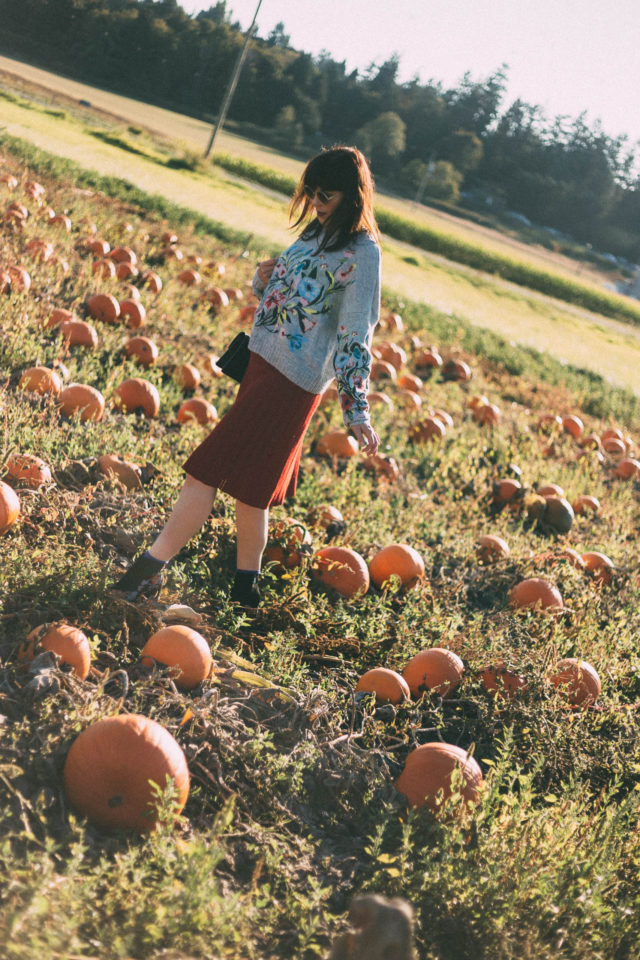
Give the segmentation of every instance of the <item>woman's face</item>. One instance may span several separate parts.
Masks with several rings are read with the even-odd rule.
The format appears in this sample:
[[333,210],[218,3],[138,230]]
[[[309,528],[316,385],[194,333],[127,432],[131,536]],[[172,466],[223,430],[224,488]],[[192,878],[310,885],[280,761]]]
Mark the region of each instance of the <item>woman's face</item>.
[[313,189],[309,187],[305,187],[305,193],[310,200],[314,208],[317,219],[322,224],[332,215],[339,206],[342,201],[344,196],[343,192],[337,191],[326,191],[321,188]]

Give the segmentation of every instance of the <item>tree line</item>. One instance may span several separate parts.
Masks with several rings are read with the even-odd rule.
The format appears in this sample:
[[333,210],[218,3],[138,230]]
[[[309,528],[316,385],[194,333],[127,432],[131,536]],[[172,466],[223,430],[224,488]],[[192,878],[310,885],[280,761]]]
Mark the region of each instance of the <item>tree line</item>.
[[[292,48],[282,23],[267,36],[255,35],[229,111],[229,119],[253,127],[256,133],[291,151],[303,153],[334,142],[354,143],[365,151],[380,182],[410,197],[492,204],[497,211],[508,210],[634,262],[640,261],[640,180],[635,153],[624,137],[609,137],[598,123],[589,127],[583,117],[546,119],[538,106],[520,101],[505,105],[506,67],[479,81],[467,74],[451,89],[434,80],[400,82],[397,55],[361,71],[349,71],[326,52],[316,57]],[[110,90],[213,120],[245,38],[239,23],[234,22],[224,0],[195,16],[188,15],[176,0],[0,0],[1,51]]]

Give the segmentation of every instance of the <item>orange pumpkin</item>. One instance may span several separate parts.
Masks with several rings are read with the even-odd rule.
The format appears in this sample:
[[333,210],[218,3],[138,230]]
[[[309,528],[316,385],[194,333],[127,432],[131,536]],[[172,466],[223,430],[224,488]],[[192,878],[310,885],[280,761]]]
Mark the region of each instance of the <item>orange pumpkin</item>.
[[467,808],[477,802],[483,779],[481,770],[477,762],[463,749],[455,745],[437,742],[424,744],[416,748],[408,754],[403,771],[395,782],[394,787],[406,797],[409,806],[417,808],[427,805],[434,813],[438,813],[443,804],[453,793],[452,778],[455,771],[459,772],[460,780],[453,787],[461,794]]
[[183,402],[179,408],[177,414],[177,419],[179,423],[189,423],[196,422],[202,425],[213,424],[217,422],[218,416],[216,408],[209,402],[202,398],[194,397]]
[[158,414],[160,406],[160,398],[157,388],[147,380],[140,378],[130,378],[119,384],[115,391],[114,398],[114,406],[126,412],[142,411],[147,418],[153,418]]
[[424,578],[425,572],[424,562],[420,554],[412,547],[406,544],[393,543],[379,550],[369,562],[369,572],[371,580],[379,589],[389,584],[392,578],[398,578],[403,592],[411,590],[418,586],[419,581]]
[[92,265],[92,275],[96,276],[102,279],[112,279],[116,277],[116,266],[109,258],[102,258],[95,261]]
[[404,349],[395,343],[384,342],[379,344],[380,356],[382,360],[390,364],[398,371],[407,363],[407,355]]
[[25,268],[18,265],[9,265],[7,269],[11,280],[11,290],[19,292],[28,293],[31,288],[31,277]]
[[7,472],[13,479],[21,481],[31,489],[36,489],[45,484],[51,483],[52,477],[51,470],[42,459],[34,455],[17,453],[12,455],[7,463]]
[[631,479],[640,479],[640,461],[633,458],[624,458],[618,462],[615,471],[615,475],[620,479],[626,480]]
[[158,348],[154,341],[146,337],[140,336],[136,336],[129,339],[125,344],[124,348],[127,356],[134,359],[142,366],[147,367],[153,365],[157,359],[159,354]]
[[121,318],[127,327],[133,329],[138,329],[146,323],[146,311],[143,305],[134,298],[121,300],[119,304]]
[[87,244],[87,249],[95,256],[99,258],[105,258],[109,252],[110,248],[110,244],[106,240],[99,238],[91,238]]
[[563,498],[565,497],[565,491],[561,486],[555,483],[548,482],[539,486],[536,491],[538,495],[546,498],[550,497]]
[[365,470],[376,474],[387,481],[394,482],[400,477],[400,468],[395,458],[381,454],[375,454],[364,459],[362,465]]
[[358,444],[354,437],[345,431],[336,429],[328,432],[318,439],[315,446],[315,452],[321,456],[334,456],[346,458],[354,456],[359,452]]
[[280,575],[289,570],[299,567],[302,563],[304,555],[311,555],[311,537],[309,532],[303,524],[294,518],[289,517],[276,523],[274,527],[263,555],[265,561],[274,564],[273,571]]
[[140,281],[144,287],[145,286],[153,293],[157,295],[161,292],[163,285],[161,278],[156,272],[150,270],[145,272],[142,276]]
[[314,555],[311,564],[311,575],[319,583],[334,590],[342,596],[349,599],[360,596],[366,593],[369,587],[370,579],[367,565],[363,557],[355,551],[346,547],[328,547],[320,548]]
[[27,635],[25,642],[18,651],[19,660],[31,661],[39,650],[52,651],[60,657],[63,664],[69,665],[72,669],[74,674],[83,680],[88,676],[90,668],[91,652],[87,636],[79,629],[67,623],[42,624],[34,629]]
[[376,667],[365,672],[359,679],[356,686],[356,692],[370,692],[375,694],[377,704],[397,704],[410,698],[410,691],[406,680],[396,671],[383,667]]
[[132,462],[124,460],[115,455],[104,454],[98,457],[98,467],[103,474],[115,476],[127,489],[138,489],[142,487],[141,474],[141,468],[136,464]]
[[58,400],[63,416],[70,417],[79,412],[81,421],[98,421],[102,419],[104,413],[105,401],[100,391],[91,386],[77,383],[71,383],[61,392]]
[[625,455],[627,449],[624,440],[616,437],[609,437],[602,440],[602,448],[608,455],[614,459],[622,457]]
[[202,276],[195,270],[191,269],[187,269],[180,272],[177,278],[179,282],[186,286],[199,286],[202,282]]
[[580,438],[584,431],[584,423],[578,416],[572,415],[566,415],[561,419],[562,428],[572,436],[576,440]]
[[315,507],[310,511],[308,519],[312,526],[319,527],[325,530],[329,536],[335,536],[346,528],[346,524],[343,516],[340,510],[334,506],[329,504],[323,504]]
[[137,263],[137,256],[133,250],[129,247],[117,246],[108,253],[110,258],[117,263],[126,262],[136,265]]
[[435,369],[443,367],[443,361],[441,355],[435,347],[419,350],[413,358],[414,367],[421,373],[428,375]]
[[612,560],[607,556],[600,552],[594,551],[583,553],[581,556],[586,568],[592,575],[592,579],[596,582],[607,585],[611,582],[614,570],[614,565]]
[[76,319],[72,311],[60,307],[56,308],[53,308],[47,319],[43,323],[43,327],[46,329],[51,329],[59,326],[62,322],[69,321]]
[[504,539],[496,535],[482,535],[477,540],[475,546],[475,551],[477,559],[485,564],[494,563],[510,556],[510,548]]
[[514,672],[507,669],[501,660],[497,663],[483,668],[480,673],[481,682],[485,690],[496,695],[506,695],[513,698],[519,691],[525,691],[527,687],[526,680]]
[[201,377],[199,370],[194,364],[188,363],[183,363],[175,368],[173,375],[174,379],[183,390],[195,390],[200,385]]
[[422,379],[416,375],[408,373],[405,373],[398,377],[397,383],[399,387],[412,391],[419,394],[424,385]]
[[229,298],[223,289],[215,287],[209,289],[202,295],[202,299],[208,303],[212,311],[216,313],[222,309],[229,306]]
[[124,281],[137,278],[139,271],[135,265],[128,261],[121,261],[116,264],[115,271],[116,276],[119,280]]
[[18,496],[14,490],[5,481],[0,481],[0,535],[4,534],[17,520],[20,512],[20,501]]
[[593,666],[586,661],[573,658],[559,660],[549,678],[556,688],[565,688],[570,703],[575,706],[586,706],[595,702],[600,693],[601,683],[597,672]]
[[72,319],[64,321],[59,325],[59,331],[67,345],[77,345],[84,346],[94,349],[98,346],[99,339],[97,332],[93,326],[85,321]]
[[59,374],[55,371],[47,367],[41,366],[37,366],[28,369],[23,372],[20,379],[19,384],[20,389],[41,395],[47,395],[58,396],[62,388],[62,381]]
[[162,665],[172,668],[170,672],[177,686],[181,689],[189,690],[201,683],[211,674],[212,660],[209,644],[202,635],[188,626],[179,624],[165,627],[156,632],[148,639],[141,652],[141,662],[146,666],[152,666],[154,660]]
[[469,366],[466,362],[460,360],[450,359],[442,366],[442,376],[444,380],[448,380],[460,382],[465,382],[471,379],[471,370]]
[[562,610],[564,606],[562,597],[556,586],[541,578],[529,578],[520,582],[513,587],[509,594],[510,605],[516,609],[557,610]]
[[141,833],[153,828],[157,820],[156,797],[152,783],[164,789],[168,778],[174,783],[176,800],[175,815],[179,814],[185,805],[189,790],[189,773],[183,750],[170,733],[157,722],[141,715],[127,714],[102,719],[85,729],[72,744],[66,758],[63,772],[64,786],[71,805],[92,823],[105,829],[133,829]]
[[600,501],[596,497],[584,494],[577,497],[572,504],[575,515],[585,515],[589,513],[599,513],[601,509]]
[[104,293],[100,293],[90,296],[86,302],[87,311],[93,318],[109,323],[115,323],[118,319],[120,315],[120,306],[118,301],[113,295]]
[[444,424],[440,418],[433,416],[428,416],[410,425],[408,436],[411,442],[418,444],[443,438],[447,432]]
[[424,649],[414,656],[405,667],[402,674],[408,684],[413,697],[419,698],[425,689],[432,690],[444,698],[448,697],[457,687],[461,682],[464,671],[464,664],[460,657],[452,651],[439,647]]

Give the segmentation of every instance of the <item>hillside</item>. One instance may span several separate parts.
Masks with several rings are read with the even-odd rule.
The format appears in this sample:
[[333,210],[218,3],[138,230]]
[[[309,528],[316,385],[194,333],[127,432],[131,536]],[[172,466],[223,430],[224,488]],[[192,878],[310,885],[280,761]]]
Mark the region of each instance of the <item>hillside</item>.
[[[327,955],[353,896],[363,891],[404,898],[414,906],[420,960],[633,957],[640,936],[637,881],[640,763],[638,630],[640,626],[640,401],[631,392],[425,306],[387,294],[376,344],[379,359],[371,401],[384,455],[377,461],[322,452],[325,433],[341,427],[338,406],[329,394],[311,425],[297,500],[274,512],[264,605],[252,616],[228,604],[227,591],[234,554],[232,502],[220,495],[208,525],[173,562],[160,601],[131,605],[109,593],[108,586],[161,525],[182,481],[181,463],[209,427],[177,415],[187,400],[201,397],[223,416],[236,390],[211,364],[251,312],[248,285],[261,245],[198,214],[5,137],[2,146],[0,253],[0,412],[3,418],[0,613],[3,823],[0,945],[7,960],[70,958],[309,958]],[[71,745],[100,719],[131,715],[153,719],[180,744],[191,785],[181,817],[173,817],[178,786],[164,789],[155,831],[107,831],[82,817],[64,774]],[[397,781],[413,748],[440,743],[456,746],[479,765],[484,784],[463,804],[465,761],[443,810],[409,804]],[[321,583],[316,552],[328,545],[354,549],[367,564],[393,543],[411,547],[422,562],[403,589],[391,570],[366,590],[349,597]],[[171,604],[183,607],[172,616],[201,634],[214,660],[209,675],[187,690],[163,661],[141,657],[146,640],[172,618]],[[436,648],[454,676],[422,675],[409,696],[389,705],[355,689],[360,677],[374,667],[403,672],[417,652]],[[24,640],[39,625],[62,622],[86,635],[91,658],[85,677],[44,650],[29,662]],[[93,420],[60,409],[70,382],[94,388],[106,403]],[[514,607],[512,588],[535,577],[556,590],[552,609]],[[116,400],[123,380],[147,380],[144,396],[158,399],[146,412]],[[59,309],[91,324],[86,345],[74,344]],[[586,694],[557,664],[568,657],[584,662],[577,679],[598,677]],[[155,362],[143,367],[129,341],[145,335],[158,347]],[[123,311],[111,320],[88,305],[94,293],[109,294]],[[133,465],[118,477],[99,460],[112,454]],[[327,527],[321,507],[338,509],[343,521]],[[189,363],[201,376],[189,387],[182,366]],[[480,539],[500,536],[497,554]]]

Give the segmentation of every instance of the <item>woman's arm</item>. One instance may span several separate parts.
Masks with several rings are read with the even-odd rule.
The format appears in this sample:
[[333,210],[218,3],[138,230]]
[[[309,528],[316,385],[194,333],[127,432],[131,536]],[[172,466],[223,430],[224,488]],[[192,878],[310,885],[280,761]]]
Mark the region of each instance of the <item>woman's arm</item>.
[[[369,406],[367,397],[372,359],[371,348],[374,329],[379,319],[380,299],[380,253],[378,245],[372,241],[356,251],[354,266],[342,296],[337,321],[337,348],[334,357],[334,371],[345,424],[354,429],[358,425],[370,428]],[[374,440],[374,436],[366,436],[368,447]]]
[[253,291],[256,295],[261,297],[265,290],[277,261],[277,258],[271,258],[259,263],[252,280],[252,287]]

